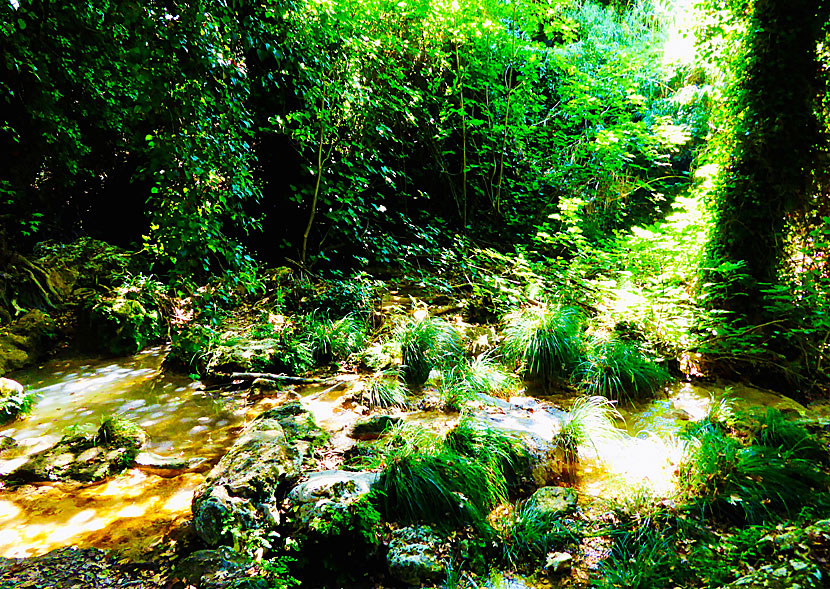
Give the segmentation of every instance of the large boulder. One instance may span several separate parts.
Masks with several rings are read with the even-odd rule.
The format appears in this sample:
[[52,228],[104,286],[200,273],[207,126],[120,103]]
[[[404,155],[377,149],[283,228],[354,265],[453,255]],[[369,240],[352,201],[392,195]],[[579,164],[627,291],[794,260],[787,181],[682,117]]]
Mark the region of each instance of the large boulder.
[[197,551],[180,560],[175,567],[176,576],[203,589],[267,589],[269,585],[264,578],[255,575],[251,576],[248,572],[256,572],[256,567],[250,558],[225,546],[221,546],[216,549]]
[[20,483],[54,481],[96,482],[121,472],[132,465],[140,449],[146,441],[146,434],[134,424],[117,419],[107,419],[94,434],[84,433],[66,436],[53,446],[33,456],[25,463],[12,472],[7,479],[10,483]]
[[195,531],[210,546],[233,543],[233,535],[255,529],[274,528],[279,522],[279,503],[284,493],[313,462],[313,450],[327,441],[327,435],[315,424],[311,415],[295,401],[261,414],[247,427],[228,452],[210,472],[201,487],[195,492],[192,507]]

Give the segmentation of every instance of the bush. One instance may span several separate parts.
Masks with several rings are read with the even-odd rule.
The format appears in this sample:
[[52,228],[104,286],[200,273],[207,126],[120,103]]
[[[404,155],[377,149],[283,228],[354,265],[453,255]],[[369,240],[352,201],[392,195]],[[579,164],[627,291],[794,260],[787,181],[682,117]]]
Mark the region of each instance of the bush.
[[588,395],[602,395],[612,399],[628,399],[632,397],[639,397],[653,392],[668,380],[669,376],[666,370],[646,357],[636,345],[613,338],[605,340],[597,340],[588,348],[585,358],[578,366],[574,377],[580,388]]
[[333,281],[327,281],[323,283],[324,289],[322,293],[311,296],[303,306],[311,311],[333,319],[351,315],[363,321],[367,319],[371,313],[377,290],[377,283],[368,279],[367,275],[358,275],[349,279]]
[[555,380],[566,375],[577,365],[582,354],[582,316],[577,310],[569,307],[556,306],[551,308],[543,307],[530,307],[508,316],[508,322],[505,328],[502,355],[505,362],[520,364],[520,369],[524,378],[540,380],[544,387],[548,387]]
[[395,337],[401,346],[402,362],[402,371],[404,379],[410,386],[421,386],[426,382],[432,369],[451,365],[453,361],[459,358],[462,352],[462,339],[460,334],[452,325],[441,319],[427,317],[421,318],[414,317],[406,319],[399,324],[395,331]]
[[341,360],[346,358],[349,354],[359,351],[365,343],[365,327],[364,323],[349,315],[336,320],[331,320],[325,317],[321,319],[312,314],[307,321],[305,331],[306,336],[316,364],[324,364],[336,359]]
[[165,364],[190,371],[198,375],[204,374],[206,366],[206,361],[212,349],[219,344],[219,335],[213,328],[200,324],[192,324],[172,334],[170,351],[165,359]]
[[38,397],[37,392],[25,392],[16,393],[4,398],[0,398],[0,424],[6,423],[31,412]]

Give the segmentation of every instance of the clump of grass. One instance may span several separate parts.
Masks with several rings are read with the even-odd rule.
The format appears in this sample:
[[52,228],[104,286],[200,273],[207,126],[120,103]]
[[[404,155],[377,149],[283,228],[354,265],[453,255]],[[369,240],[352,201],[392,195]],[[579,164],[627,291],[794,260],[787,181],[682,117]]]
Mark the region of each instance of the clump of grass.
[[375,374],[367,379],[364,388],[358,393],[358,399],[361,404],[371,408],[384,408],[397,407],[404,408],[408,406],[407,391],[398,374],[397,370],[387,370]]
[[666,537],[649,522],[645,522],[631,530],[620,530],[616,533],[613,545],[608,557],[600,565],[600,577],[596,586],[609,589],[622,587],[634,589],[646,589],[668,587],[673,578],[678,558],[670,538]]
[[756,444],[772,448],[779,448],[790,453],[795,457],[811,460],[822,463],[827,461],[827,453],[819,441],[812,437],[808,431],[801,425],[787,420],[779,410],[772,408],[767,408],[763,414],[758,416],[753,433]]
[[500,489],[493,485],[493,473],[483,465],[465,456],[445,451],[434,456],[426,455],[415,455],[399,458],[387,465],[374,487],[380,511],[387,520],[406,524],[429,523],[441,528],[469,525],[483,526],[488,512],[504,498]]
[[577,523],[573,521],[563,520],[547,511],[540,510],[537,506],[529,502],[525,502],[511,511],[509,516],[498,531],[500,558],[509,568],[523,570],[534,570],[543,564],[548,553],[555,550],[562,550],[565,546],[578,542],[581,536],[581,532]]
[[308,340],[315,362],[321,364],[337,359],[344,359],[350,354],[356,352],[362,348],[365,342],[365,324],[354,316],[348,315],[336,320],[331,320],[327,318],[319,318],[312,314],[308,321],[304,335]]
[[463,349],[461,334],[449,323],[438,318],[424,317],[412,317],[401,322],[395,330],[395,339],[400,343],[402,359],[402,373],[405,381],[412,386],[422,386],[427,380],[432,369],[450,365],[460,357]]
[[808,502],[814,501],[821,491],[826,490],[827,478],[818,462],[800,454],[799,445],[805,442],[797,437],[786,439],[784,445],[770,446],[764,444],[779,442],[774,435],[764,433],[754,438],[746,433],[732,430],[725,424],[706,419],[689,427],[686,432],[688,439],[685,455],[679,471],[680,490],[684,498],[704,510],[726,517],[752,523],[767,521],[778,513],[792,513]]
[[459,410],[468,402],[478,400],[482,394],[497,397],[504,397],[509,396],[509,391],[515,390],[516,386],[515,378],[490,357],[486,355],[482,355],[469,362],[463,361],[445,372],[443,384],[440,390],[442,401],[445,407],[450,409]]
[[444,446],[447,450],[473,459],[484,465],[492,474],[493,485],[497,487],[500,495],[507,495],[510,488],[520,484],[524,475],[530,471],[530,458],[526,448],[517,437],[507,432],[491,427],[469,416],[464,416],[455,427],[445,437]]
[[574,375],[579,387],[587,394],[604,396],[614,399],[624,399],[640,397],[650,394],[667,381],[669,376],[666,370],[646,357],[637,345],[614,338],[595,340],[588,348],[584,359],[578,366]]
[[554,445],[563,462],[563,472],[571,479],[575,474],[576,466],[579,462],[579,448],[588,445],[595,447],[595,442],[604,439],[619,437],[622,433],[616,426],[616,420],[622,418],[611,401],[601,396],[585,396],[577,399],[564,419],[561,429],[554,438]]
[[494,507],[507,499],[508,477],[514,476],[513,472],[522,454],[517,443],[506,434],[464,420],[444,439],[424,428],[402,425],[396,426],[378,446],[382,455],[383,470],[374,488],[379,509],[387,520],[406,524],[429,523],[443,528],[470,525],[486,530],[486,516]]
[[576,309],[569,307],[558,306],[554,307],[532,307],[521,310],[508,316],[508,323],[504,330],[504,340],[502,350],[502,356],[506,363],[518,363],[524,379],[538,379],[546,388],[558,378],[565,376],[578,364],[582,354],[582,316]]

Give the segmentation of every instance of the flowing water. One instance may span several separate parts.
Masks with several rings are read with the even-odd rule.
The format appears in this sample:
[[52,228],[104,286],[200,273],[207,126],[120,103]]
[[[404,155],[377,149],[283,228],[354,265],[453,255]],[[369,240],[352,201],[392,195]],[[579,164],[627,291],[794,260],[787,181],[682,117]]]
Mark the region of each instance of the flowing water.
[[[135,420],[147,433],[149,438],[144,450],[160,458],[203,458],[209,463],[216,461],[232,442],[245,415],[245,408],[235,402],[205,394],[189,378],[160,371],[163,348],[152,348],[130,358],[114,360],[78,359],[51,361],[41,368],[9,375],[40,395],[35,408],[28,417],[0,427],[0,435],[13,437],[20,445],[0,458],[0,474],[11,472],[31,455],[49,447],[73,428],[86,424],[95,429],[107,415],[120,414]],[[205,474],[190,472],[167,478],[133,468],[125,474],[96,485],[49,483],[25,486],[17,490],[0,490],[0,557],[32,556],[69,544],[120,548],[128,552],[139,552],[158,540],[173,524],[189,517],[191,495]]]

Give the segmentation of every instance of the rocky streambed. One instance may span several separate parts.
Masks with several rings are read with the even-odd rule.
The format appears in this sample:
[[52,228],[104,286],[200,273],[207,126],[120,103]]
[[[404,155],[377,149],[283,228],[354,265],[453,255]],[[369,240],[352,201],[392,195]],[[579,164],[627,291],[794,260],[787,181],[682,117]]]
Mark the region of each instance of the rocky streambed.
[[[138,561],[165,551],[169,560],[186,556],[175,569],[154,570],[153,574],[214,587],[250,581],[253,562],[236,551],[261,552],[282,533],[304,538],[308,554],[331,556],[324,566],[342,566],[351,574],[349,584],[408,586],[441,582],[458,549],[427,526],[399,526],[379,537],[361,537],[362,505],[380,476],[375,471],[354,471],[348,457],[396,422],[419,424],[441,433],[453,430],[460,414],[433,409],[427,384],[420,408],[369,410],[354,400],[364,383],[359,375],[340,374],[320,384],[273,387],[261,382],[230,393],[207,392],[196,382],[161,371],[164,350],[158,347],[119,361],[56,360],[37,370],[13,375],[41,398],[30,416],[0,428],[0,434],[16,441],[0,455],[5,488],[0,491],[0,556],[9,559],[40,556],[68,546],[113,549]],[[535,501],[555,499],[551,508],[565,514],[635,487],[648,487],[656,496],[670,497],[682,446],[676,435],[684,424],[701,416],[722,387],[676,384],[652,401],[624,409],[626,436],[598,442],[584,452],[576,478],[563,480],[551,443],[571,399],[553,396],[483,397],[468,410],[479,424],[517,436],[529,453],[521,493]],[[118,476],[109,471],[68,477],[60,457],[86,465],[108,449],[98,441],[103,422],[114,414],[130,417],[147,435],[133,444],[130,458],[115,457],[126,469]],[[773,406],[796,415],[807,411],[792,400],[755,389],[732,390],[739,404]],[[5,580],[13,569],[24,575],[34,563],[55,562],[45,555],[38,560],[5,560]],[[45,457],[58,461],[48,472],[22,468]],[[576,555],[564,554],[552,559],[555,567],[567,570]],[[68,452],[68,439],[87,440],[87,445]],[[532,582],[509,576],[503,581],[518,588]]]

